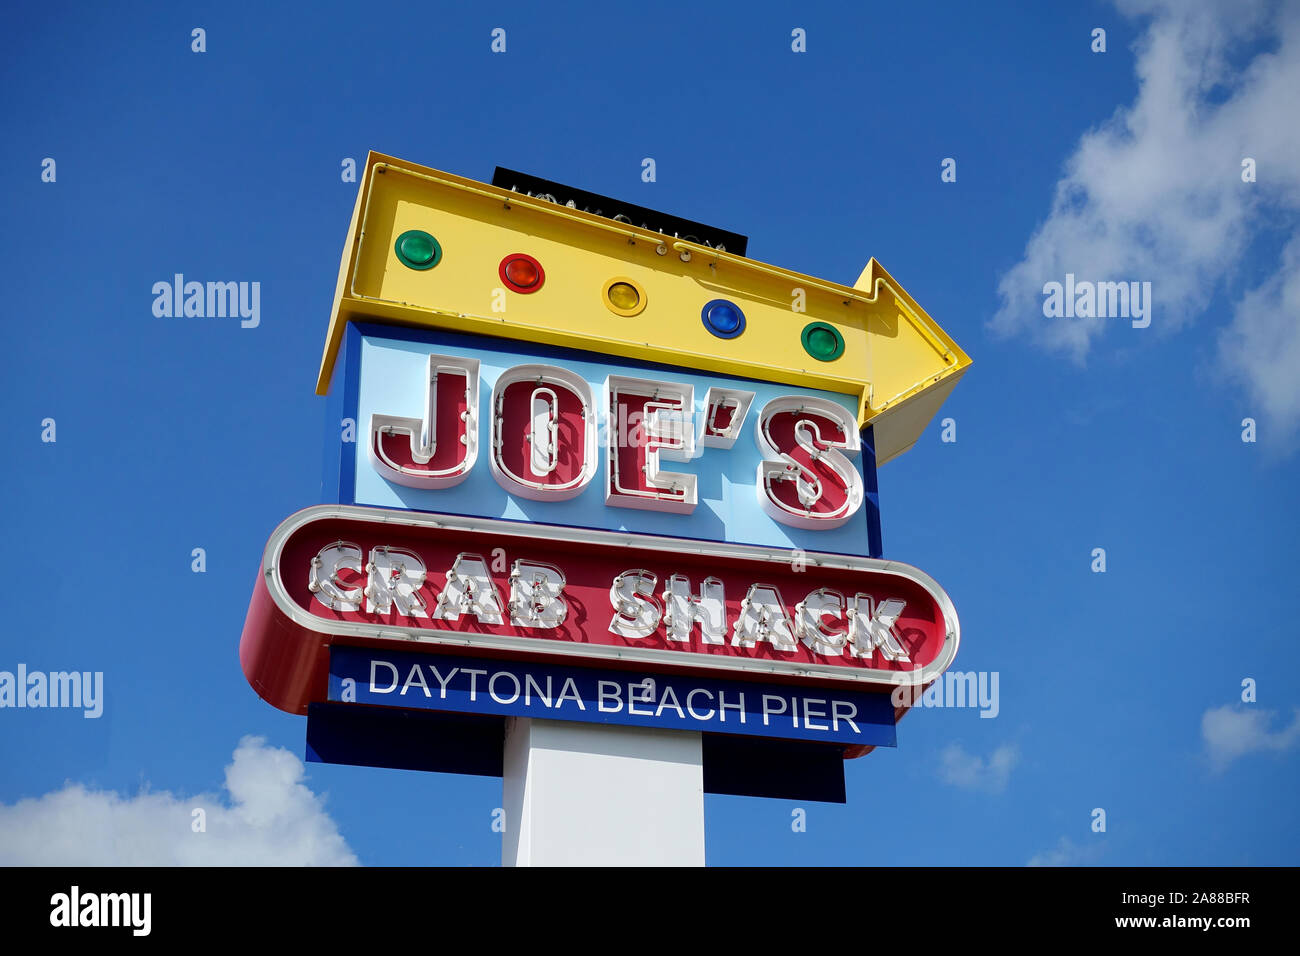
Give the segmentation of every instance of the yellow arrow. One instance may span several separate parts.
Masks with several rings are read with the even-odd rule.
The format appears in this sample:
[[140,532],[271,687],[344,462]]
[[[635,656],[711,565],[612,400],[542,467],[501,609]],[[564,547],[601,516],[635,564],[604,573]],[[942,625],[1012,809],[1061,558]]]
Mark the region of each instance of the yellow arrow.
[[[343,256],[316,392],[326,394],[347,321],[366,321],[452,330],[573,348],[682,367],[849,394],[858,398],[860,425],[873,424],[879,464],[912,446],[971,360],[873,258],[852,288],[372,152],[368,157]],[[520,252],[536,259],[545,277],[532,293],[514,291],[499,275],[502,259]],[[718,337],[705,326],[700,310],[718,298],[736,304],[745,316],[744,331],[733,338]],[[415,234],[417,245],[401,245],[414,259],[399,254],[399,240]]]

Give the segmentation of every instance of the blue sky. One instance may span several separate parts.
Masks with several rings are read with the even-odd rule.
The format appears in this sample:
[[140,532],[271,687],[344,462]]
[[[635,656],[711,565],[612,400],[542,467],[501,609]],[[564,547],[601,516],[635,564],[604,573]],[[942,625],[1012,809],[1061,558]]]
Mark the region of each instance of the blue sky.
[[[262,703],[239,670],[238,640],[264,539],[284,516],[319,499],[324,401],[313,388],[355,185],[340,181],[340,161],[372,149],[484,181],[497,163],[748,234],[751,257],[848,284],[874,255],[975,360],[941,415],[956,419],[957,441],[942,443],[938,423],[879,475],[886,555],[925,568],[953,597],[964,634],[955,669],[1000,673],[999,716],[955,708],[915,710],[899,726],[899,748],[848,763],[848,805],[808,804],[807,832],[792,832],[790,801],[706,797],[707,855],[711,864],[1296,864],[1300,859],[1296,619],[1292,609],[1300,390],[1300,172],[1292,101],[1300,47],[1295,8],[1143,3],[1122,5],[748,5],[662,8],[418,7],[375,13],[343,3],[234,12],[219,4],[17,5],[0,40],[0,163],[7,344],[0,352],[1,498],[12,591],[0,631],[0,669],[104,671],[105,714],[0,709],[0,862],[267,859],[376,864],[496,865],[499,780],[311,764],[299,778],[305,722]],[[1152,325],[1045,318],[1040,285],[1067,274],[1153,283]],[[151,286],[173,275],[261,282],[261,324],[154,317]],[[187,824],[199,805],[221,822],[225,850],[206,849]],[[507,52],[490,53],[492,28],[507,30]],[[1258,181],[1242,182],[1241,158],[1257,160]],[[957,159],[957,182],[940,181],[943,158]],[[793,28],[807,30],[807,53],[791,52]],[[641,182],[642,158],[656,159],[657,182]],[[191,52],[192,28],[206,29],[206,53]],[[190,571],[194,547],[206,549],[207,572]],[[1095,27],[1106,29],[1106,53],[1091,52]],[[1257,420],[1257,441],[1243,442],[1243,418]],[[1106,573],[1093,573],[1093,548],[1105,548]],[[1256,702],[1241,702],[1243,679],[1256,681]],[[57,442],[41,441],[45,418],[55,419]]]

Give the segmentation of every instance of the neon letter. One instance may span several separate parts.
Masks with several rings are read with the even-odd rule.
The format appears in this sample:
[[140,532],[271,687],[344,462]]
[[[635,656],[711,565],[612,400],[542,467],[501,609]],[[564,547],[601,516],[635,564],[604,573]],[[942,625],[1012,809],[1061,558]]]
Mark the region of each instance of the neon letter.
[[842,525],[863,505],[864,483],[861,475],[846,456],[860,453],[861,440],[853,418],[845,408],[831,401],[813,397],[785,396],[772,399],[761,410],[756,425],[756,439],[762,458],[757,469],[757,492],[764,511],[777,521],[795,527],[813,529],[834,528]]
[[368,447],[370,458],[377,472],[390,481],[410,487],[425,488],[446,488],[460,483],[471,471],[477,459],[478,433],[479,360],[429,354],[423,418],[373,414],[371,418]]

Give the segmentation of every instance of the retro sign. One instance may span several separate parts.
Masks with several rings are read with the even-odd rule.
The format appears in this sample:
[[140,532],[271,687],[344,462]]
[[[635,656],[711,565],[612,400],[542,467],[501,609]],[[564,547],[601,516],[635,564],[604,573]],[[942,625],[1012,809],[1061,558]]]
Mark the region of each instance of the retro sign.
[[796,563],[782,550],[343,506],[317,506],[286,519],[269,540],[241,644],[241,661],[250,683],[274,706],[301,714],[312,701],[325,700],[330,645],[340,644],[574,660],[642,671],[672,670],[881,690],[930,682],[946,668],[958,649],[958,621],[949,598],[929,576],[907,565],[849,556],[806,554]]
[[[439,737],[508,716],[600,721],[703,731],[714,767],[727,766],[738,735],[778,737],[756,762],[792,778],[820,759],[894,744],[891,688],[927,686],[951,664],[958,646],[958,622],[950,600],[932,579],[911,566],[883,560],[875,468],[912,447],[971,363],[968,356],[875,259],[850,286],[751,259],[745,237],[514,174],[488,185],[372,152],[365,163],[340,267],[315,390],[328,397],[325,502],[286,518],[267,543],[239,649],[243,671],[260,696],[287,712],[316,714],[315,752],[346,752],[350,762],[379,760],[376,721],[440,726]],[[375,765],[414,766],[408,752]],[[734,719],[733,698],[755,720]]]

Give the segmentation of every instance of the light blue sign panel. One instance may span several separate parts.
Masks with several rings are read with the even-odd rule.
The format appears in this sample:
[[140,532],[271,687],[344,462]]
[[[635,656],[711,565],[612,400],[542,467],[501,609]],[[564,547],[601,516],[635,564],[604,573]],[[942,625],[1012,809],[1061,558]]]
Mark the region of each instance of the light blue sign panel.
[[335,646],[330,649],[329,701],[405,708],[639,726],[858,745],[896,747],[894,707],[888,694],[800,687],[694,677],[607,670],[565,665],[483,659]]
[[[776,522],[762,510],[754,483],[760,456],[753,432],[757,413],[768,400],[783,395],[798,394],[830,399],[856,417],[856,399],[847,395],[718,375],[708,375],[619,359],[594,359],[590,354],[450,333],[401,331],[391,336],[378,333],[369,325],[360,337],[353,494],[353,504],[463,515],[868,556],[870,552],[867,503],[841,528],[817,531],[794,528]],[[736,443],[731,449],[707,448],[691,461],[664,463],[671,470],[697,474],[699,502],[692,515],[678,515],[607,506],[603,500],[608,468],[603,451],[608,424],[602,399],[605,378],[611,373],[694,385],[696,413],[702,416],[704,399],[711,385],[755,391],[755,397]],[[493,478],[488,462],[491,389],[505,369],[528,363],[555,364],[588,380],[597,398],[601,444],[600,463],[595,478],[579,496],[564,502],[538,502],[509,495]],[[481,360],[478,420],[480,454],[474,470],[459,486],[439,490],[414,489],[389,482],[375,470],[367,452],[367,430],[373,413],[417,418],[423,415],[427,356],[432,352]]]

